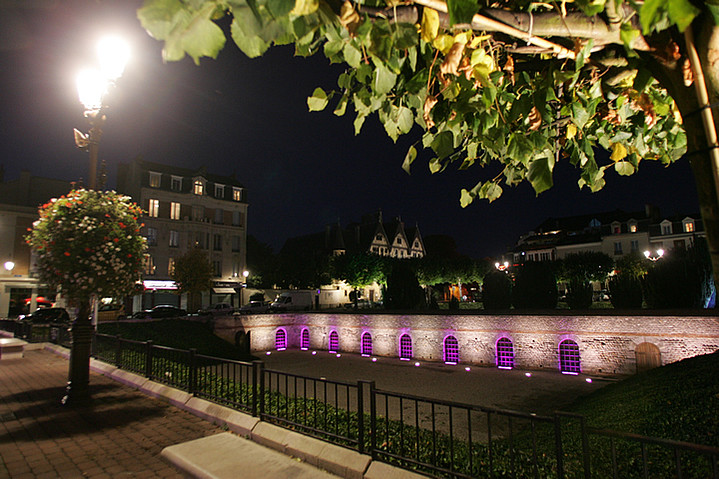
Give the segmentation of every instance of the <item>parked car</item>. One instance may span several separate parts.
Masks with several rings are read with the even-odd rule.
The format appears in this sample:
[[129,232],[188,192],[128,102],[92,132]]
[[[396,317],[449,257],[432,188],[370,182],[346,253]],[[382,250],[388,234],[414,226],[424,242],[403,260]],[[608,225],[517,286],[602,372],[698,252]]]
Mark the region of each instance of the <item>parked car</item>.
[[215,316],[226,315],[230,315],[234,313],[235,309],[231,304],[227,303],[218,303],[207,308],[201,309],[198,313],[201,315],[210,315]]
[[265,301],[250,301],[250,303],[239,308],[239,314],[260,314],[265,313],[269,310],[270,306],[269,302]]
[[[373,306],[371,302],[369,300],[365,299],[360,299],[358,300],[357,301],[357,309],[367,309],[372,307]],[[354,309],[355,307],[355,303],[353,302],[348,302],[350,303],[345,303],[344,307],[347,309]]]
[[120,305],[112,304],[103,304],[98,309],[98,322],[113,321],[126,318],[124,306]]
[[63,308],[52,307],[48,308],[42,308],[38,309],[34,312],[27,315],[22,315],[17,318],[26,321],[30,321],[34,324],[44,324],[55,323],[70,324],[70,318],[68,312]]
[[170,305],[158,305],[150,309],[137,312],[132,315],[132,318],[137,319],[154,319],[175,317],[186,316],[187,314],[186,310]]
[[309,311],[313,305],[313,293],[308,291],[291,291],[281,293],[270,306],[270,310],[279,312],[294,311],[301,311],[299,310]]

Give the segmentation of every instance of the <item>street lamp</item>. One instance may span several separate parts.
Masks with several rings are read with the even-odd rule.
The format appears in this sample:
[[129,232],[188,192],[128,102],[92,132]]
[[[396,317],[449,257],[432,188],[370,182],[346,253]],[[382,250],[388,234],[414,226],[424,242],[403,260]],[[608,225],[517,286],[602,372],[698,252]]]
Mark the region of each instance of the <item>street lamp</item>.
[[247,286],[247,279],[250,273],[246,270],[244,270],[242,274],[243,278],[243,282],[240,293],[240,307],[244,306],[243,305],[243,296],[244,290]]
[[653,262],[655,262],[662,258],[664,254],[664,250],[660,248],[656,250],[656,254],[654,256],[650,250],[645,250],[644,253],[645,258]]
[[509,263],[508,261],[504,261],[503,263],[496,262],[495,264],[495,268],[500,271],[504,271],[509,267]]
[[[89,162],[87,188],[92,190],[96,189],[98,151],[103,125],[106,118],[104,100],[110,88],[122,74],[129,55],[129,47],[118,37],[106,37],[99,42],[97,48],[100,70],[84,70],[77,77],[78,97],[85,109],[84,114],[90,126],[89,132],[85,134],[76,129],[73,131],[77,147],[89,153]],[[66,405],[81,404],[89,399],[89,367],[92,341],[94,330],[89,315],[76,316],[71,327],[71,344],[68,379],[66,394],[61,402]]]
[[121,75],[129,57],[129,48],[125,42],[117,37],[105,37],[98,44],[97,51],[100,69],[87,69],[80,72],[77,78],[77,85],[79,99],[85,109],[84,114],[91,128],[87,134],[75,129],[74,134],[76,146],[89,153],[89,159],[87,189],[95,189],[97,181],[97,167],[99,143],[102,133],[102,127],[106,118],[104,113],[107,107],[104,103],[105,96]]
[[6,272],[11,273],[15,266],[15,264],[14,262],[9,260],[4,263],[4,268],[8,271]]

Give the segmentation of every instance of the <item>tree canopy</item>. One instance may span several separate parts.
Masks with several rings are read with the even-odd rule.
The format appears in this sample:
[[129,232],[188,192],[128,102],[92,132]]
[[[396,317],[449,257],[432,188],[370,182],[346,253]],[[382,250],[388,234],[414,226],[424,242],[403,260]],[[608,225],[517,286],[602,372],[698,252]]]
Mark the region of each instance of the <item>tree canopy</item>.
[[[719,91],[719,65],[715,60],[719,43],[719,2],[680,0],[579,0],[572,2],[549,2],[466,0],[412,0],[402,3],[384,0],[147,0],[137,15],[149,33],[164,43],[163,56],[169,62],[189,55],[197,64],[202,56],[215,57],[225,45],[226,33],[245,54],[256,58],[273,45],[294,44],[296,54],[306,56],[320,51],[332,62],[347,64],[333,92],[316,89],[307,101],[311,111],[331,107],[337,116],[355,110],[354,129],[359,133],[367,117],[375,113],[392,139],[416,129],[423,135],[407,152],[402,168],[410,172],[421,148],[430,152],[428,167],[434,174],[451,166],[473,173],[458,196],[462,207],[477,199],[497,200],[506,188],[528,181],[538,194],[552,187],[554,166],[561,160],[577,167],[577,185],[596,191],[603,187],[609,172],[631,176],[643,161],[652,160],[668,165],[687,153],[693,168],[714,265],[719,267],[719,205],[715,178],[719,178],[719,151],[710,106]],[[595,155],[598,148],[610,152],[606,157]]]

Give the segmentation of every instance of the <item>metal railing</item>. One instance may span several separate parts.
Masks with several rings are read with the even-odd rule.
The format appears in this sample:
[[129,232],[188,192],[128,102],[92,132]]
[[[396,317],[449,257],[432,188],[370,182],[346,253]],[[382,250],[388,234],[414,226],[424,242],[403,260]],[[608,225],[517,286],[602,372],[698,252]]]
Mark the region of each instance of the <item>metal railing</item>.
[[[343,382],[298,375],[265,368],[262,361],[244,362],[197,354],[195,350],[182,350],[96,333],[93,342],[93,355],[101,360],[222,405],[246,412],[261,419],[371,455],[374,459],[440,477],[522,477],[645,478],[662,477],[719,479],[719,448],[590,427],[581,415],[559,412],[547,416],[440,400],[377,389],[373,381]],[[33,338],[44,337],[45,333],[24,330],[22,326],[15,331]]]

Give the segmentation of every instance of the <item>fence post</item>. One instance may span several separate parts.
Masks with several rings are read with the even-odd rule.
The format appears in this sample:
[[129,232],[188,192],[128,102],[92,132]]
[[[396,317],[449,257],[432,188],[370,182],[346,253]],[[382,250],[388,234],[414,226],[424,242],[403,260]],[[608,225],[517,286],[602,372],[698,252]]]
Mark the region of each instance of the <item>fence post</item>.
[[153,345],[153,341],[149,340],[145,344],[145,377],[150,378],[152,377],[152,367]]
[[116,343],[115,360],[115,364],[118,368],[122,369],[122,339],[119,333],[116,337]]
[[370,454],[373,459],[376,459],[376,453],[377,419],[376,400],[375,381],[368,381],[369,387],[370,411]]
[[197,349],[191,348],[189,351],[189,368],[188,389],[188,393],[193,395],[196,393],[198,385],[197,358]]
[[580,418],[580,427],[582,438],[583,464],[584,462],[584,473],[585,479],[591,479],[591,463],[588,436],[586,429],[586,418],[582,415]]
[[358,453],[364,453],[365,432],[364,429],[364,394],[365,384],[368,382],[364,380],[359,380],[357,387],[358,392],[357,397],[357,408],[358,440]]
[[263,398],[264,396],[264,376],[263,372],[264,368],[264,363],[259,360],[252,361],[252,405],[251,409],[253,418],[264,412]]
[[563,452],[561,433],[561,421],[560,416],[556,411],[554,414],[555,448],[555,452],[557,464],[557,479],[564,479]]

